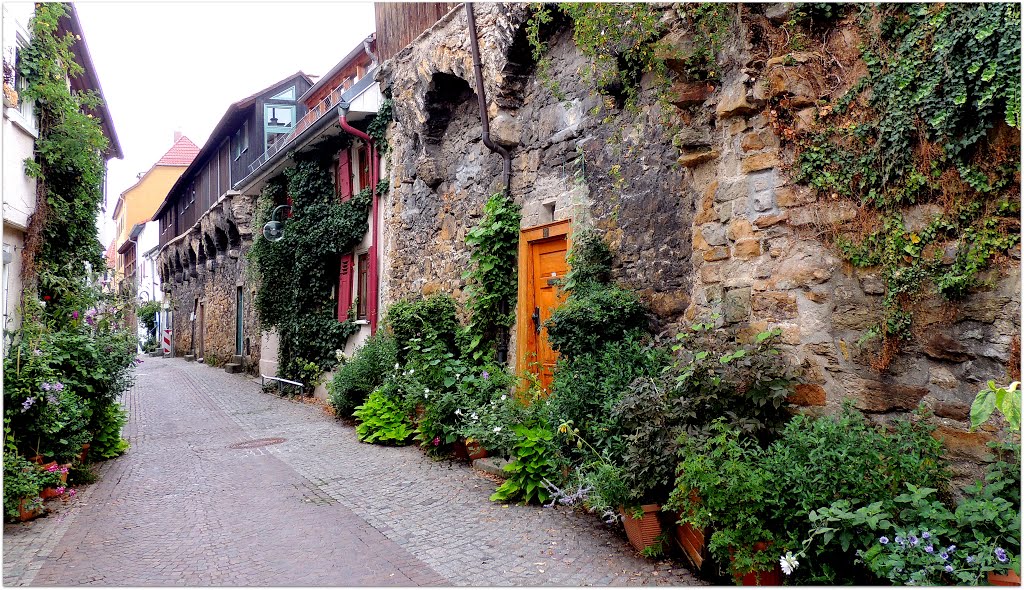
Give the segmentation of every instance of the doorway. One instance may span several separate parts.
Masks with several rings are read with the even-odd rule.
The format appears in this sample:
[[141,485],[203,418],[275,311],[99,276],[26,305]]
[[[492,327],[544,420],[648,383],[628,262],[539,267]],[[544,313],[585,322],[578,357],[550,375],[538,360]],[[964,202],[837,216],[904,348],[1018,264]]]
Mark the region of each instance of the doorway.
[[205,324],[204,320],[205,316],[205,302],[199,302],[196,320],[197,334],[197,360],[202,361],[205,357],[204,335],[205,329]]
[[243,327],[244,323],[243,306],[243,287],[239,286],[236,291],[236,340],[235,355],[243,355]]
[[521,231],[519,254],[519,291],[517,317],[518,368],[521,374],[528,372],[536,375],[543,390],[547,391],[550,387],[553,371],[558,355],[550,346],[544,324],[550,317],[552,312],[565,298],[558,287],[568,268],[567,260],[569,220],[562,220]]

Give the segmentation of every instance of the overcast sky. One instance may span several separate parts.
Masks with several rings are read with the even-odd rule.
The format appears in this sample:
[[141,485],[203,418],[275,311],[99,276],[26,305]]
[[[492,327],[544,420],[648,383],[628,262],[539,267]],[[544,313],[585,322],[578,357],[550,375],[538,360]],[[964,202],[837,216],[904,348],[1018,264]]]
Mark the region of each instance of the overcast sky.
[[117,197],[172,146],[174,130],[179,129],[201,148],[229,105],[299,70],[311,75],[323,75],[374,30],[373,4],[366,2],[82,2],[75,2],[87,42],[124,155],[124,160],[110,160],[105,221],[101,226],[101,239],[106,246],[114,234],[110,219]]

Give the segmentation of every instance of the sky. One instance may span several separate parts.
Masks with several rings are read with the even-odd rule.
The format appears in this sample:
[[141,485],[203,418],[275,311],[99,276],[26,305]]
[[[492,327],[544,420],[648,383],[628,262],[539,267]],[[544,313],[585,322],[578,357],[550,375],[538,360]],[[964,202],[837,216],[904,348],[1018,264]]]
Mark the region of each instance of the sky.
[[311,75],[323,75],[375,29],[372,2],[82,2],[75,3],[100,84],[125,158],[109,160],[106,212],[99,229],[102,243],[107,246],[115,233],[111,216],[119,194],[132,186],[172,145],[175,130],[179,130],[201,148],[229,105],[299,70]]

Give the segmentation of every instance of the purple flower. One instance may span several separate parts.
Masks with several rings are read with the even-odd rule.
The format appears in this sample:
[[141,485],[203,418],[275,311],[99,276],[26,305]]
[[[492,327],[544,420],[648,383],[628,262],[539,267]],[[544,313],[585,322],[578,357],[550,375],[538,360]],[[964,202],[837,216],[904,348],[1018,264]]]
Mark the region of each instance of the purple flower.
[[947,548],[947,552],[949,553],[953,553],[956,549],[956,545],[951,545]]
[[435,447],[440,445],[440,443],[441,441],[439,436],[435,436],[435,437],[432,442]]
[[944,569],[948,572],[951,573],[955,570],[954,569],[952,565],[947,564]]
[[994,552],[995,556],[1001,563],[1005,563],[1008,559],[1006,551],[1001,548],[996,548]]
[[916,546],[918,543],[918,539],[915,535],[910,535],[908,538],[908,542],[909,542],[911,546]]
[[879,543],[883,545],[888,545],[889,541],[888,537],[884,536],[883,536],[879,538]]
[[41,385],[41,389],[45,391],[50,391],[52,390],[52,386],[49,382],[45,382]]
[[76,489],[73,489],[69,490],[69,495],[70,497],[74,497],[77,493],[77,491]]
[[93,326],[95,323],[95,318],[91,316],[87,316],[85,320],[88,325]]
[[947,560],[949,556],[947,552],[943,551],[944,552],[940,552],[940,556],[943,560]]
[[71,315],[74,320],[78,320],[79,318],[79,313],[76,309],[75,311],[73,311]]
[[966,562],[969,564],[973,564],[975,560],[974,556],[970,555],[968,555],[966,559]]
[[48,404],[55,405],[59,403],[59,398],[55,395],[51,393],[46,396],[46,400]]
[[485,369],[480,376],[485,380],[489,379],[489,374]]
[[66,488],[64,486],[60,486],[56,488],[56,493],[59,495],[63,494]]
[[921,538],[926,540],[930,538],[931,536],[929,532],[925,531],[921,533]]
[[928,545],[928,546],[924,548],[925,552],[930,554],[933,553],[934,549],[933,545]]
[[22,412],[24,412],[28,410],[35,402],[36,401],[34,397],[28,397],[22,404],[23,408]]
[[905,540],[900,536],[897,535],[894,540],[895,540],[896,544],[902,546],[905,544]]
[[57,382],[53,384],[53,390],[58,391],[63,391],[64,389],[64,384],[61,382]]
[[36,356],[40,356],[43,354],[41,350],[37,349],[35,349],[34,348],[33,353]]

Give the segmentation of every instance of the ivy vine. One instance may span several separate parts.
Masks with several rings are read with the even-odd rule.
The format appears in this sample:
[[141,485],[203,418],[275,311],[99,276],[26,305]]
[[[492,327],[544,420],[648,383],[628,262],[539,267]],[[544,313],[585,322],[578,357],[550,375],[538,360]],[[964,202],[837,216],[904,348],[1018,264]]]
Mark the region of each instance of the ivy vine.
[[[72,92],[68,80],[82,75],[83,69],[76,61],[72,46],[76,39],[72,33],[59,34],[59,20],[66,15],[66,5],[58,3],[39,3],[30,25],[32,32],[31,41],[21,52],[18,66],[27,83],[22,99],[35,101],[39,133],[32,158],[25,161],[26,173],[37,180],[36,209],[29,221],[22,275],[31,286],[38,276],[85,277],[85,261],[95,268],[103,268],[103,249],[99,240],[95,221],[103,199],[104,154],[109,144],[98,119],[88,112],[102,104],[95,92]],[[56,297],[59,293],[44,282],[39,287],[40,295]]]
[[[1020,6],[1008,4],[880,5],[873,8],[876,18],[860,20],[867,40],[862,54],[870,72],[847,93],[818,111],[823,127],[803,141],[797,163],[799,179],[834,199],[842,197],[860,200],[870,231],[859,235],[848,231],[836,239],[844,257],[856,266],[880,266],[886,285],[883,322],[870,333],[883,337],[883,353],[875,367],[885,368],[901,343],[911,337],[912,307],[928,287],[950,299],[960,299],[979,284],[978,274],[998,255],[1020,242],[1019,206],[1020,142],[1020,115]],[[905,214],[909,206],[924,203],[939,205],[941,212],[912,232]]]
[[367,129],[367,133],[373,140],[381,156],[387,154],[390,149],[386,134],[393,117],[393,101],[390,88],[384,91],[384,99],[379,108],[377,113],[369,124]]
[[471,315],[467,328],[469,338],[466,352],[468,357],[478,363],[490,361],[496,348],[499,327],[511,327],[514,321],[517,283],[517,255],[519,232],[521,218],[519,206],[508,196],[503,193],[498,193],[491,196],[485,205],[483,218],[479,224],[467,233],[466,242],[471,248],[471,268],[462,277],[468,280],[466,289],[470,296],[468,305]]
[[290,198],[292,208],[281,240],[272,243],[258,235],[247,255],[259,280],[255,306],[263,329],[277,329],[279,337],[279,374],[287,378],[314,381],[317,374],[333,367],[337,361],[334,351],[344,348],[347,338],[359,329],[352,320],[338,321],[336,295],[340,257],[354,248],[367,232],[371,193],[369,187],[343,203],[336,197],[332,172],[332,158],[347,142],[347,135],[341,140],[325,143],[309,153],[293,154],[295,166],[267,184],[258,201],[257,227],[267,220],[273,208]]

